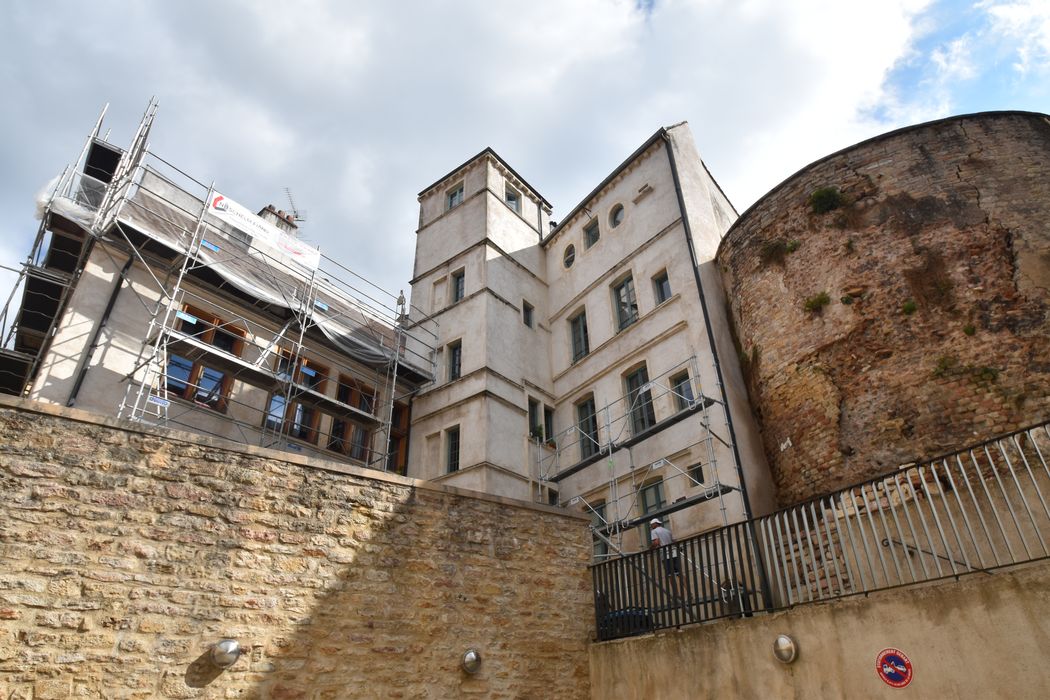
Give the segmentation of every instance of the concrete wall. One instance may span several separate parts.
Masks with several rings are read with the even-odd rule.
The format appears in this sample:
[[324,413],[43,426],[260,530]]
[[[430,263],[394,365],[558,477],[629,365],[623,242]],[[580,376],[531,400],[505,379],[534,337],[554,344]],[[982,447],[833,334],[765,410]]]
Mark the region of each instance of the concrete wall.
[[[1050,696],[1050,680],[1044,652],[1050,639],[1050,566],[1044,562],[992,575],[975,574],[956,582],[890,591],[818,605],[802,606],[776,614],[698,626],[643,637],[591,645],[591,698],[606,700],[621,698],[671,699],[701,697],[734,698],[1044,698]],[[889,646],[906,652],[913,666],[913,682],[905,689],[891,688],[876,676],[875,663],[878,653]],[[799,660],[788,667],[772,655],[773,640],[780,634],[790,634],[800,646]]]
[[[717,257],[751,393],[782,505],[854,483],[912,459],[931,457],[975,441],[1031,424],[1050,415],[1050,164],[1050,122],[1045,115],[992,112],[911,127],[864,142],[811,164],[773,190],[742,216],[726,236]],[[822,215],[810,210],[810,194],[822,187],[836,187],[844,196],[843,206]],[[824,291],[829,301],[821,310],[807,310],[804,303]]]
[[[516,503],[341,465],[169,431],[144,430],[77,411],[0,397],[0,479],[4,493],[0,520],[0,698],[83,698],[525,697],[587,697],[586,647],[593,621],[586,568],[591,545],[584,520],[553,509]],[[247,653],[231,669],[219,674],[202,661],[211,643],[226,636],[240,640]],[[471,678],[458,669],[461,653],[471,645],[482,651],[482,672]]]

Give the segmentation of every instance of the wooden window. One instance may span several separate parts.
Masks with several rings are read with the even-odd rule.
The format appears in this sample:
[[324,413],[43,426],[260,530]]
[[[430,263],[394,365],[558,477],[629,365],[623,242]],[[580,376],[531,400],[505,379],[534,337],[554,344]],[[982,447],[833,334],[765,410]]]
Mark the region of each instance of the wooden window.
[[[197,405],[221,412],[226,410],[233,381],[229,374],[212,366],[206,354],[194,361],[176,353],[169,353],[165,376],[165,386],[169,396],[191,401]],[[239,356],[243,350],[245,330],[223,321],[218,316],[187,306],[176,314],[178,331],[202,343],[212,346],[223,353]]]
[[599,452],[597,421],[594,398],[591,396],[576,405],[577,423],[580,433],[580,445],[581,459],[585,459]]

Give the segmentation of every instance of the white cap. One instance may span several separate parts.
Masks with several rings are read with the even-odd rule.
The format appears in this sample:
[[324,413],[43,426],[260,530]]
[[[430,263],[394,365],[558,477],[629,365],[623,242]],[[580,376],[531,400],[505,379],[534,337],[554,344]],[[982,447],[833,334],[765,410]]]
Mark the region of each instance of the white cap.
[[658,518],[653,518],[650,522],[650,524],[660,525],[662,524],[660,519]]

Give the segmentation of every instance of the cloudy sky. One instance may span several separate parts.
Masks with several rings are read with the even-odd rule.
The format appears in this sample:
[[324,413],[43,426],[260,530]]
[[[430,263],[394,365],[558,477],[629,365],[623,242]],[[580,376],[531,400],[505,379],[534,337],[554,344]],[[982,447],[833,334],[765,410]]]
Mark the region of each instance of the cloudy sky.
[[113,141],[126,145],[151,95],[161,103],[151,138],[151,150],[247,206],[286,205],[285,186],[309,215],[302,234],[328,254],[395,293],[411,278],[418,191],[488,145],[495,149],[554,205],[557,220],[660,126],[689,121],[704,160],[740,212],[793,171],[831,151],[896,127],[959,113],[1006,108],[1050,112],[1050,3],[1046,0],[870,0],[540,0],[512,3],[495,0],[439,0],[404,2],[241,1],[107,2],[7,0],[0,8],[2,34],[0,196],[6,215],[0,225],[0,263],[11,266],[24,257],[35,233],[34,202],[38,192],[77,155],[103,104],[111,103],[107,119]]

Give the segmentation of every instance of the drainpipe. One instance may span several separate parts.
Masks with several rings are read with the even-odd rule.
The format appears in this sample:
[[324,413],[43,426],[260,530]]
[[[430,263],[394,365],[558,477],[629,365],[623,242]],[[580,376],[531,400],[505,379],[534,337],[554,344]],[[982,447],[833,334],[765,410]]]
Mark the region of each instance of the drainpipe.
[[134,262],[134,255],[131,255],[121,270],[106,307],[92,337],[91,343],[86,351],[71,392],[67,401],[67,407],[73,407],[89,366],[90,360],[98,346],[101,333],[110,316],[129,269]]
[[[716,344],[698,266],[698,260],[695,249],[674,153],[672,141],[666,129],[661,133],[666,149],[683,225],[684,232],[692,264],[692,268],[704,319],[721,397],[725,411],[730,440],[738,474],[746,521],[750,521],[752,517],[745,476],[735,434],[730,408],[717,352]],[[772,607],[771,591],[761,554],[756,552],[756,556],[764,597],[768,607]],[[757,540],[750,524],[748,525],[753,543]]]

